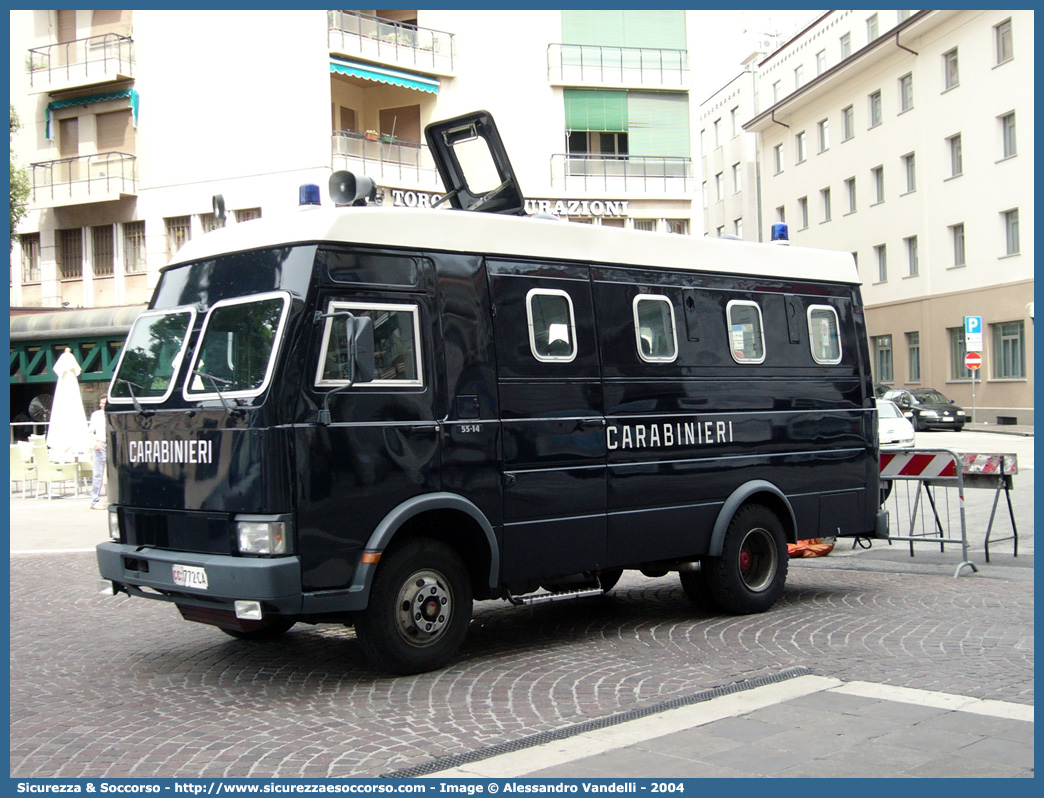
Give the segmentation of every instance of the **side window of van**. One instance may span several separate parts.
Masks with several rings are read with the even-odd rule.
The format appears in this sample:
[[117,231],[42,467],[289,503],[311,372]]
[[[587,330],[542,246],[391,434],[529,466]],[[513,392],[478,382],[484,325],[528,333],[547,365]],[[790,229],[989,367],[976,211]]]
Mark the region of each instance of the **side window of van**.
[[637,295],[633,302],[633,312],[637,349],[642,360],[653,363],[672,363],[677,357],[677,341],[673,305],[668,297],[656,295]]
[[810,305],[807,311],[810,344],[812,356],[816,363],[823,364],[838,364],[841,360],[841,348],[838,316],[835,308],[825,305]]
[[[419,313],[417,305],[406,304],[355,303],[332,301],[326,312],[346,310],[358,316],[369,316],[373,322],[375,358],[375,378],[365,386],[423,386],[423,374],[421,355]],[[346,327],[342,320],[330,318],[326,322],[316,378],[316,386],[332,386],[350,383],[348,348],[345,332]]]
[[726,312],[731,354],[736,363],[753,364],[762,363],[765,359],[764,331],[761,310],[756,302],[742,300],[732,300],[727,305]]
[[577,355],[575,331],[575,321],[571,299],[564,291],[549,289],[533,289],[528,292],[526,299],[528,325],[530,345],[533,356],[538,360],[544,362],[572,362]]

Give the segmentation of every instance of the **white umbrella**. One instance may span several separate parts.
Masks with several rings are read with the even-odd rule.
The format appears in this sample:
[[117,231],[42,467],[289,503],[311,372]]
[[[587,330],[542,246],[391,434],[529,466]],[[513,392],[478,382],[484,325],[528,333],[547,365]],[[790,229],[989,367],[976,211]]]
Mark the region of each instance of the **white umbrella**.
[[68,458],[89,450],[91,443],[88,424],[83,405],[78,379],[81,369],[70,349],[66,348],[64,353],[55,362],[53,370],[58,376],[51,412],[46,442],[53,455],[59,458]]

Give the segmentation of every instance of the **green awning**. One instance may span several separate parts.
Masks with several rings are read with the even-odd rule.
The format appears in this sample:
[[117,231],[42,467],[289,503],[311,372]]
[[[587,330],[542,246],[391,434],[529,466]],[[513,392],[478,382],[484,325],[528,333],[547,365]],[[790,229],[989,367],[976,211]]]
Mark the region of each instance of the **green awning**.
[[582,90],[566,88],[564,92],[565,114],[565,124],[567,131],[612,132],[626,132],[628,128],[628,112],[627,93],[620,91]]
[[438,79],[411,73],[403,72],[369,64],[360,64],[333,59],[330,63],[330,69],[332,73],[344,75],[431,93],[438,94],[440,83]]

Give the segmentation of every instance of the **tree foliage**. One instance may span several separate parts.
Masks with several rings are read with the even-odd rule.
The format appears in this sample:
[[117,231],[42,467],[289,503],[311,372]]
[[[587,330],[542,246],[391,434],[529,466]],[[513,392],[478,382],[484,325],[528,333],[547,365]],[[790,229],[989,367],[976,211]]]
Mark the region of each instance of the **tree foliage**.
[[[16,229],[28,212],[28,200],[30,192],[29,178],[25,169],[16,165],[15,153],[12,145],[11,150],[10,177],[10,245],[13,249],[16,236]],[[22,127],[16,111],[12,103],[10,111],[10,134],[13,142],[13,135]]]

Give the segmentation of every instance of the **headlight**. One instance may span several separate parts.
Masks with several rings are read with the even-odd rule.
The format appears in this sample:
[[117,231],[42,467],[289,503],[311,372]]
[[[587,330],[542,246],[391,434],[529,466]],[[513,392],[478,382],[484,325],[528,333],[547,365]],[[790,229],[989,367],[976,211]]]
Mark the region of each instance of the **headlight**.
[[966,415],[965,411],[961,410],[956,411],[956,413],[957,416],[964,416]]
[[286,554],[289,549],[288,539],[289,525],[285,520],[238,520],[236,526],[239,553],[250,554],[269,555]]
[[120,538],[120,532],[118,512],[113,509],[108,512],[109,531],[110,539],[113,541],[119,542]]

